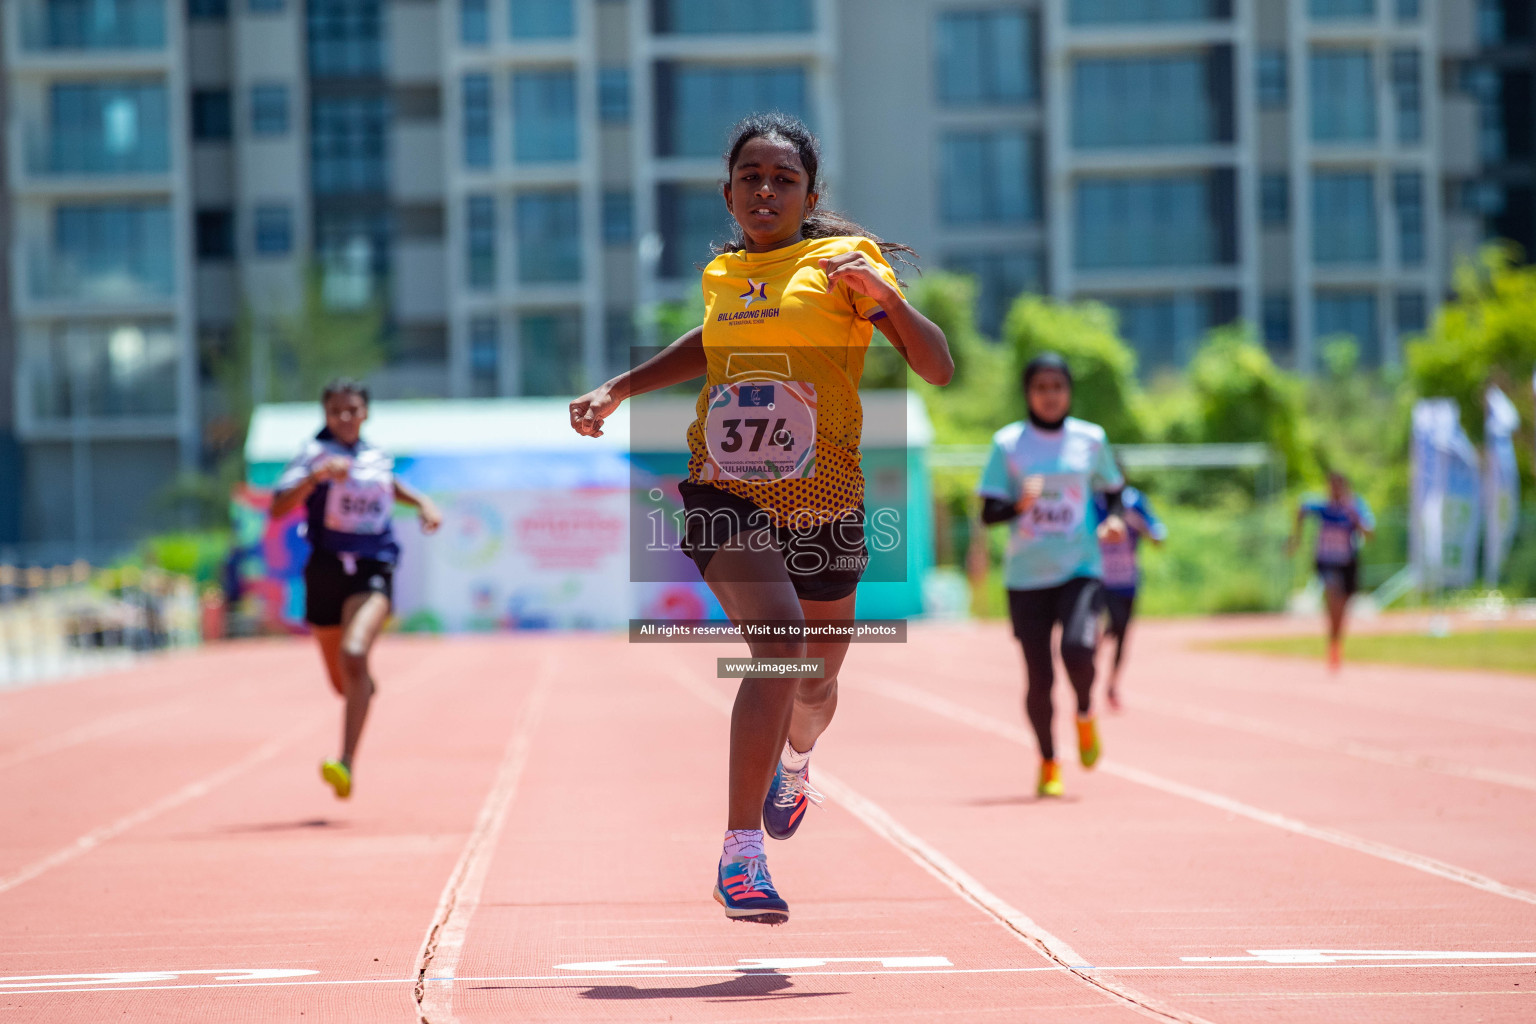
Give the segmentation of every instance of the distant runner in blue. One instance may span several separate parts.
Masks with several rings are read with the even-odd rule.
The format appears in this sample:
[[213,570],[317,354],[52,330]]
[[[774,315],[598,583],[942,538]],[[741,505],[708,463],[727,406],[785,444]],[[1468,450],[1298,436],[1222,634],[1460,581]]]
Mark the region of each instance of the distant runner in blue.
[[1319,521],[1315,559],[1316,568],[1324,587],[1329,631],[1328,663],[1331,670],[1338,671],[1342,660],[1342,638],[1349,599],[1358,591],[1358,553],[1362,540],[1370,540],[1375,528],[1375,520],[1369,505],[1352,491],[1348,480],[1342,473],[1329,473],[1329,497],[1325,500],[1307,500],[1298,509],[1292,534],[1288,543],[1288,551],[1293,552],[1298,547],[1303,526],[1307,518],[1316,517]]
[[[1124,536],[1117,539],[1101,538],[1102,578],[1108,625],[1105,636],[1115,638],[1115,649],[1106,695],[1110,709],[1117,712],[1121,709],[1118,686],[1129,626],[1132,617],[1139,583],[1138,545],[1143,538],[1159,545],[1167,539],[1167,529],[1154,513],[1144,495],[1134,487],[1126,486],[1121,493],[1126,529]],[[1094,500],[1100,523],[1109,517],[1109,503],[1102,493]]]
[[443,518],[431,499],[394,476],[394,457],[361,438],[361,429],[369,414],[369,391],[358,381],[340,378],[327,383],[321,397],[326,426],[302,448],[277,480],[270,510],[273,518],[281,518],[302,505],[307,512],[306,537],[311,550],[305,570],[306,618],[318,642],[332,687],[346,701],[341,758],[322,762],[321,777],[342,800],[352,792],[353,761],[375,689],[369,663],[370,652],[392,609],[394,571],[400,554],[391,523],[396,502],[417,508],[423,533],[436,532]]

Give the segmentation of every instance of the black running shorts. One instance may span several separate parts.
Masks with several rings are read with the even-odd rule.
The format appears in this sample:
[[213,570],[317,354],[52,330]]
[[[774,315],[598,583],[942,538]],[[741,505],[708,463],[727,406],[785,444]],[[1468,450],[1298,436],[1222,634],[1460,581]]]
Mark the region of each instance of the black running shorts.
[[685,511],[683,548],[703,574],[718,550],[742,534],[760,528],[769,530],[784,555],[785,565],[798,597],[812,602],[841,600],[854,592],[868,564],[864,511],[861,505],[852,516],[800,530],[772,525],[768,511],[745,499],[709,485],[685,481],[679,484]]
[[355,572],[347,573],[347,567],[336,554],[319,548],[313,549],[304,571],[306,591],[306,620],[311,626],[332,627],[341,625],[343,608],[347,599],[355,594],[380,593],[393,603],[393,564],[373,559],[356,558]]
[[1351,560],[1350,562],[1340,565],[1317,564],[1317,572],[1326,590],[1340,591],[1346,596],[1352,596],[1358,592],[1358,560]]

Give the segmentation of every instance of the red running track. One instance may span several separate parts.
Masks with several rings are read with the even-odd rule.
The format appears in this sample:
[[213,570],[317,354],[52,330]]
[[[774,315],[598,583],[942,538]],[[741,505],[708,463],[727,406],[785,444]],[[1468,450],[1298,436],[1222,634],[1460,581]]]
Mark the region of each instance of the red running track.
[[[1314,664],[1192,649],[1229,625],[1146,623],[1136,638],[1124,715],[1103,719],[1105,759],[1092,774],[1068,767],[1065,800],[1033,799],[1034,748],[1022,725],[1018,655],[1001,625],[915,627],[906,646],[858,646],[849,660],[838,719],[818,749],[814,778],[830,797],[791,843],[771,844],[770,861],[794,917],[780,929],[726,922],[709,896],[722,819],[728,683],[714,681],[714,658],[739,652],[719,645],[637,646],[593,635],[384,641],[376,664],[381,688],[350,803],[334,801],[315,770],[336,744],[340,713],[306,642],[245,642],[148,662],[126,672],[0,694],[0,1009],[7,1022],[138,1021],[699,1021],[855,1019],[889,1021],[1531,1022],[1536,1005],[1536,681],[1511,676],[1351,666],[1335,679]],[[1065,706],[1057,737],[1072,748]]]

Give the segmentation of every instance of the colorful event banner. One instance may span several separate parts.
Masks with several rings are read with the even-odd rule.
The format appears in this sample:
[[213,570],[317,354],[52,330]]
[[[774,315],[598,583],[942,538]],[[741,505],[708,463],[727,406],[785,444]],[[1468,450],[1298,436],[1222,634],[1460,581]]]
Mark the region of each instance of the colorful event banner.
[[1508,397],[1496,386],[1489,386],[1485,398],[1485,436],[1483,466],[1482,497],[1484,514],[1483,569],[1484,585],[1490,589],[1496,588],[1517,529],[1520,497],[1520,482],[1513,437],[1520,424],[1518,412]]
[[1429,590],[1471,586],[1476,579],[1481,480],[1477,453],[1461,426],[1457,404],[1451,399],[1423,399],[1414,407],[1411,452],[1410,556],[1421,581]]

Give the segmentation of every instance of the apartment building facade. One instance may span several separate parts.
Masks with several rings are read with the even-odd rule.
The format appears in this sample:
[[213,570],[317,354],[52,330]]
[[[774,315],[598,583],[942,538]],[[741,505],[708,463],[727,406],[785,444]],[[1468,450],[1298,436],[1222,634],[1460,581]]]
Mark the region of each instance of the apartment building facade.
[[[201,463],[217,403],[210,370],[245,315],[259,346],[262,324],[300,309],[311,286],[329,306],[385,305],[389,363],[372,381],[391,397],[567,394],[613,370],[648,333],[646,309],[697,294],[697,268],[729,227],[717,194],[724,132],[745,111],[772,107],[802,115],[823,136],[826,198],[866,225],[980,281],[982,326],[995,333],[1010,298],[1024,290],[1111,303],[1149,373],[1184,362],[1208,328],[1241,319],[1257,325],[1279,358],[1304,368],[1316,365],[1319,337],[1352,334],[1368,362],[1392,362],[1444,293],[1452,255],[1520,222],[1532,130],[1512,111],[1529,83],[1527,0],[782,0],[768,6],[739,0],[14,0],[3,5],[9,312],[14,385],[0,404],[15,438],[14,532],[31,541],[115,542],[163,520],[165,483]],[[259,359],[251,389],[269,394]]]

